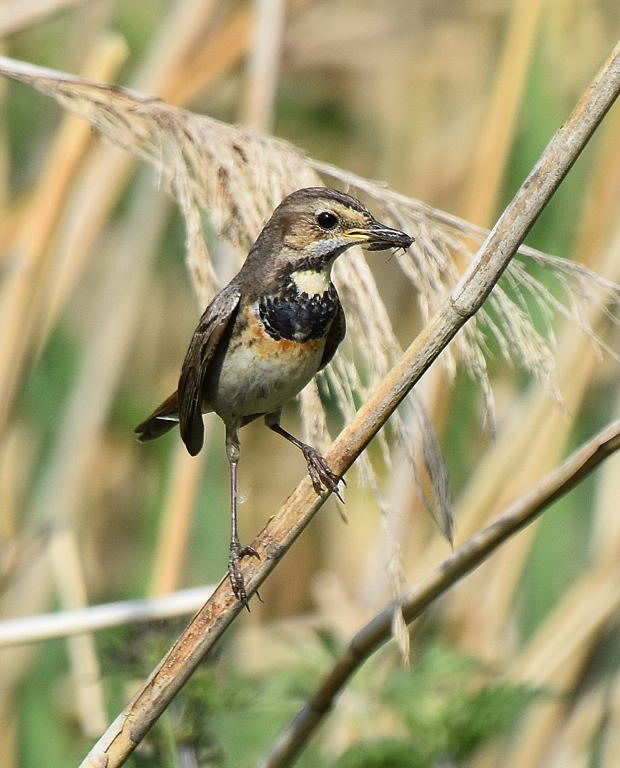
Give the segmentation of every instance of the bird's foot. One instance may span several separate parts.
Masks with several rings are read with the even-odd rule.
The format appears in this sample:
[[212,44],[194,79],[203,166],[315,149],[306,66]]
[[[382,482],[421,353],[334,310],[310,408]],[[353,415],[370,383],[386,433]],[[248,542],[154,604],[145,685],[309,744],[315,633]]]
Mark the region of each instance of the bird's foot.
[[320,453],[310,446],[305,445],[302,450],[307,463],[308,472],[315,490],[319,495],[326,490],[333,492],[343,504],[344,503],[339,491],[339,483],[341,482],[346,485],[345,480],[332,471],[324,457]]
[[240,566],[241,559],[246,556],[251,556],[260,559],[260,556],[254,548],[250,546],[241,547],[239,540],[231,542],[228,566],[228,571],[233,592],[235,596],[246,608],[249,612],[248,597],[245,588],[245,581]]

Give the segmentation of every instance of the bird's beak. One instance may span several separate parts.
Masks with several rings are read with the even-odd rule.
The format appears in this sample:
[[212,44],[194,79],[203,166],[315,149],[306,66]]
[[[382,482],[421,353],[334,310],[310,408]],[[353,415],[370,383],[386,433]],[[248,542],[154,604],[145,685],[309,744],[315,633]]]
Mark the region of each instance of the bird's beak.
[[375,222],[366,228],[355,228],[347,231],[346,235],[362,244],[368,250],[384,250],[390,248],[401,248],[406,249],[412,245],[414,238],[399,230]]

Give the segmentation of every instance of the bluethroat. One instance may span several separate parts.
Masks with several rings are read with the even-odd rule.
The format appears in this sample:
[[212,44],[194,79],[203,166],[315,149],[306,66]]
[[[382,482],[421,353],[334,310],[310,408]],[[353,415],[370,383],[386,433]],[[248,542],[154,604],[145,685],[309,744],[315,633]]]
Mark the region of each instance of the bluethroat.
[[336,258],[350,247],[359,244],[372,251],[409,247],[414,240],[406,233],[379,223],[361,202],[349,195],[327,187],[297,189],[282,201],[260,233],[240,271],[206,308],[194,333],[181,370],[178,387],[135,431],[142,442],[157,438],[178,423],[182,440],[191,456],[199,453],[204,440],[203,413],[214,411],[226,426],[226,452],[230,469],[231,536],[228,569],[234,595],[247,606],[247,596],[239,561],[245,555],[258,556],[252,547],[241,547],[237,530],[237,467],[240,455],[239,428],[263,415],[267,426],[302,450],[314,488],[318,494],[328,490],[337,494],[339,479],[319,452],[284,429],[280,423],[281,410],[332,358],[345,335],[346,325],[344,312],[330,274]]

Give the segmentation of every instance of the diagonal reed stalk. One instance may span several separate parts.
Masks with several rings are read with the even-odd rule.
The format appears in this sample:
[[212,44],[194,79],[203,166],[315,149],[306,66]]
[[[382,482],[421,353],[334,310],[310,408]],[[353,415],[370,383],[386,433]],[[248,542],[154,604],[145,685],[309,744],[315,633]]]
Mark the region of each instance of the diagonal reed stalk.
[[[335,471],[342,475],[349,468],[423,374],[455,335],[480,308],[514,255],[520,244],[620,92],[620,43],[601,69],[569,118],[553,138],[535,166],[484,242],[477,256],[450,295],[351,422],[344,429],[327,453],[326,458]],[[112,768],[123,763],[241,609],[225,579],[195,617],[128,706],[115,720],[84,760],[83,766],[105,765]],[[262,558],[258,564],[244,563],[245,577],[249,593],[257,589],[325,501],[328,494],[316,498],[310,482],[306,477],[253,543]]]

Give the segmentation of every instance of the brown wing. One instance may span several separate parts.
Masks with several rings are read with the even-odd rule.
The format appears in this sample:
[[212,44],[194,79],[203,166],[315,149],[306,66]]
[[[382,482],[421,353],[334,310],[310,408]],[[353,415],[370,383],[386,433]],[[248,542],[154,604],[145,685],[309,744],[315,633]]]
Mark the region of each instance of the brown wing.
[[218,344],[236,313],[241,292],[237,285],[229,284],[215,298],[203,314],[195,331],[184,361],[178,384],[178,413],[181,436],[190,454],[195,455],[200,451],[204,438],[204,429],[202,415],[202,396],[204,380]]
[[339,304],[337,313],[330,327],[319,369],[320,370],[326,366],[332,359],[339,345],[346,335],[346,318],[341,304]]

